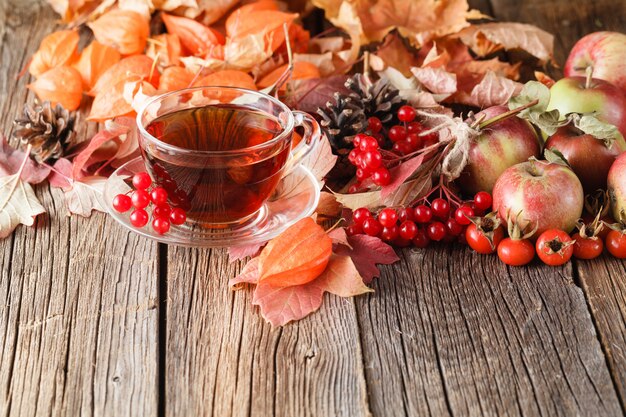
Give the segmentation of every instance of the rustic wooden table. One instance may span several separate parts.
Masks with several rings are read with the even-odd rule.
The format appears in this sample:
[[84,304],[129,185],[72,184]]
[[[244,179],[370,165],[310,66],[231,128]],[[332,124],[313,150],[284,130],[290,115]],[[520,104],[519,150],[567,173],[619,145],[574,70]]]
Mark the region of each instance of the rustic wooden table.
[[[240,270],[241,263],[229,264],[224,250],[202,250],[162,246],[128,232],[103,213],[94,214],[91,218],[67,217],[61,191],[42,184],[35,189],[49,214],[39,217],[34,228],[20,227],[0,245],[0,416],[86,415],[133,416],[306,416],[554,416],[623,416],[626,396],[626,263],[607,257],[591,262],[574,262],[557,269],[535,264],[527,268],[507,268],[494,257],[485,257],[455,247],[401,252],[401,262],[383,269],[382,277],[374,282],[375,293],[349,300],[327,295],[321,311],[297,323],[273,330],[251,307],[250,292],[229,292],[226,281]],[[626,31],[626,4],[625,0],[549,1],[483,0],[471,4],[498,19],[533,23],[556,34],[556,60],[561,63],[577,38],[589,32],[602,29]],[[34,0],[0,0],[0,127],[9,135],[12,121],[32,94],[25,87],[30,77],[15,78],[45,35],[58,26],[51,8]],[[81,135],[93,134],[96,127],[81,120],[78,124]]]

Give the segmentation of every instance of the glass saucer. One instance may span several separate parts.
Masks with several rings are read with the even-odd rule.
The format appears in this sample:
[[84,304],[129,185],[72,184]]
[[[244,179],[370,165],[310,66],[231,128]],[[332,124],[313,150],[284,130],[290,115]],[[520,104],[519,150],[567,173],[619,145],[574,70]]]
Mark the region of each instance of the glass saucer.
[[113,209],[112,204],[113,198],[118,194],[124,194],[130,191],[132,177],[135,173],[145,171],[144,161],[139,157],[123,165],[112,174],[107,181],[104,188],[104,197],[108,213],[123,226],[136,233],[163,243],[194,247],[224,247],[257,244],[263,243],[275,237],[300,219],[312,215],[318,203],[320,194],[317,181],[310,171],[302,166],[297,166],[281,180],[277,187],[276,191],[253,218],[236,227],[220,229],[209,229],[194,225],[190,221],[178,226],[172,225],[169,231],[162,235],[155,232],[149,223],[142,228],[137,228],[131,225],[129,218],[131,210],[125,213],[120,213]]

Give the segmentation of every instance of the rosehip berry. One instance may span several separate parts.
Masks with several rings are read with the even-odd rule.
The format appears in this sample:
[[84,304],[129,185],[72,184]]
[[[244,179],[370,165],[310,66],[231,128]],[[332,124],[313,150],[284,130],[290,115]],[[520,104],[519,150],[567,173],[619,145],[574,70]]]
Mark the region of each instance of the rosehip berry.
[[376,117],[370,117],[368,120],[368,126],[369,130],[373,133],[377,133],[381,131],[382,127],[382,123],[380,119]]
[[168,195],[167,191],[164,188],[160,187],[155,187],[150,193],[150,197],[153,203],[157,205],[162,205],[167,203]]
[[132,205],[138,209],[143,209],[149,205],[150,201],[150,196],[147,191],[140,189],[133,191],[131,197]]
[[426,223],[430,222],[433,216],[432,209],[427,206],[422,204],[422,205],[417,206],[414,211],[414,215],[415,219],[418,223]]
[[112,202],[112,205],[115,210],[121,213],[123,213],[127,211],[131,208],[132,204],[132,200],[131,199],[128,195],[123,194],[119,194],[114,197],[114,198]]
[[170,227],[170,221],[166,218],[162,218],[158,217],[153,219],[152,226],[155,232],[159,234],[163,234],[169,231]]
[[435,241],[439,241],[443,239],[446,235],[446,228],[444,224],[438,221],[434,221],[428,225],[427,229],[428,239]]
[[378,149],[379,145],[378,146],[378,141],[374,138],[370,136],[364,136],[360,141],[359,145],[359,149],[362,151],[373,150]]
[[418,230],[418,228],[416,224],[412,221],[404,221],[400,226],[399,233],[401,238],[409,240],[413,239],[417,234]]
[[467,205],[463,205],[456,210],[455,213],[454,217],[457,223],[461,225],[469,225],[472,221],[468,218],[475,216],[474,210],[469,206]]
[[391,175],[388,169],[384,167],[379,167],[374,171],[372,175],[372,179],[375,184],[379,186],[384,186],[388,185],[391,181]]
[[421,123],[417,122],[412,122],[407,125],[407,131],[409,134],[414,133],[418,134],[424,130],[424,127]]
[[380,235],[381,232],[383,227],[381,225],[378,221],[372,217],[366,219],[363,224],[362,227],[364,233],[370,236],[376,236]]
[[346,233],[348,236],[352,236],[356,235],[361,234],[363,233],[362,226],[358,224],[353,224],[347,227],[346,228]]
[[383,228],[380,236],[382,240],[389,242],[393,241],[399,237],[399,230],[398,226],[394,224],[393,226]]
[[135,209],[130,215],[130,222],[134,227],[138,227],[139,228],[144,226],[148,223],[149,219],[149,216],[145,210],[141,209]]
[[185,222],[187,218],[186,213],[183,209],[179,208],[174,208],[173,210],[172,208],[169,218],[170,218],[170,222],[175,225],[181,225]]
[[389,208],[385,208],[380,212],[378,216],[378,220],[383,227],[391,227],[397,223],[398,217],[396,210]]
[[415,247],[420,248],[425,248],[429,245],[430,241],[426,232],[422,229],[418,229],[416,236],[412,239],[412,243]]
[[364,207],[360,207],[362,208],[358,208],[353,212],[352,219],[354,223],[355,224],[362,225],[367,218],[371,218],[372,216],[371,212],[366,208]]
[[154,208],[152,212],[153,217],[168,218],[169,218],[170,215],[172,211],[172,209],[169,205],[165,204],[161,205],[159,205]]
[[418,134],[414,133],[409,133],[407,137],[404,142],[400,142],[402,143],[406,143],[411,150],[414,151],[422,147],[422,139]]
[[132,183],[135,188],[136,189],[140,190],[144,190],[148,188],[152,183],[152,180],[150,176],[147,172],[139,172],[133,176]]
[[398,219],[400,223],[407,221],[414,221],[414,213],[413,209],[409,208],[401,208],[399,209],[398,210]]
[[363,155],[362,160],[365,167],[371,170],[374,170],[382,165],[382,156],[380,152],[376,150],[366,151]]
[[474,197],[474,203],[477,209],[481,211],[485,211],[491,209],[493,201],[491,194],[485,191],[479,191]]
[[455,219],[451,218],[449,218],[446,223],[446,226],[447,234],[454,237],[458,236],[463,232],[464,228],[461,224],[458,223]]
[[406,123],[411,122],[415,119],[416,115],[416,113],[413,107],[406,105],[403,106],[399,108],[397,115],[399,120]]
[[388,136],[391,141],[396,142],[401,141],[405,139],[407,135],[406,128],[405,130],[404,126],[399,125],[395,125],[389,129]]
[[447,219],[449,215],[450,210],[450,206],[448,202],[442,198],[438,198],[432,201],[431,207],[433,214],[437,217],[441,219]]

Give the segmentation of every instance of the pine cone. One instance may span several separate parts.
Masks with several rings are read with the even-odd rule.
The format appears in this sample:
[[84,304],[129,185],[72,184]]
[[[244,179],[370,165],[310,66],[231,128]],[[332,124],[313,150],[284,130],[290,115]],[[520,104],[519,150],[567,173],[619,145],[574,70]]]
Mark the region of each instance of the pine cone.
[[395,121],[398,108],[408,103],[399,96],[399,90],[395,89],[386,79],[380,79],[372,83],[362,74],[359,73],[347,80],[345,85],[353,92],[348,96],[355,101],[361,103],[366,118],[373,117],[379,118],[383,124],[388,126]]
[[351,137],[365,130],[367,123],[367,119],[359,103],[354,101],[351,97],[346,97],[337,92],[334,95],[335,102],[326,102],[326,108],[318,108],[317,112],[322,118],[320,124],[327,136],[334,150],[349,148],[351,147]]
[[33,105],[27,103],[24,106],[22,118],[16,118],[14,122],[16,129],[13,133],[14,137],[19,139],[20,143],[23,148],[30,144],[32,146],[31,151],[31,155],[38,163],[42,163],[48,160],[61,158],[65,151],[71,144],[74,137],[74,125],[75,119],[73,115],[59,104],[52,108],[50,102],[46,101],[41,105],[37,104]]

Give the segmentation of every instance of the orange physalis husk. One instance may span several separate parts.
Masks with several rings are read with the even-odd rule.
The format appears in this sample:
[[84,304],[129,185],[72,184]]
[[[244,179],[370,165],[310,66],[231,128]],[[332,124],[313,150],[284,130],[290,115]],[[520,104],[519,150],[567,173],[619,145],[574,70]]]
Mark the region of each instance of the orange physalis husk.
[[191,86],[194,78],[194,74],[185,68],[173,66],[165,69],[161,75],[160,79],[159,88],[160,92],[167,92],[186,88]]
[[238,87],[253,90],[257,89],[253,79],[248,73],[237,70],[221,70],[210,74],[198,80],[194,84],[194,86],[219,86]]
[[[317,66],[311,63],[303,61],[299,61],[294,63],[293,71],[290,80],[308,79],[315,78],[320,78],[321,76],[320,72]],[[265,88],[274,84],[282,75],[287,70],[288,64],[286,64],[277,68],[268,74],[257,83],[258,87]],[[281,91],[285,90],[285,84],[278,90]]]
[[28,85],[28,88],[34,91],[41,101],[50,101],[54,107],[55,103],[59,103],[68,110],[76,110],[80,105],[83,90],[81,74],[74,68],[66,66],[61,66],[52,68],[43,74],[33,83]]
[[225,24],[226,32],[230,37],[233,34],[237,33],[241,21],[248,18],[247,14],[264,10],[270,10],[279,11],[279,5],[273,0],[261,0],[244,5],[238,8],[231,13],[226,20]]
[[78,61],[74,66],[81,74],[84,88],[87,90],[93,88],[96,82],[101,75],[111,67],[121,60],[120,52],[110,46],[104,45],[94,40],[82,52]]
[[65,65],[69,65],[77,58],[77,50],[79,39],[78,33],[74,30],[63,30],[52,33],[43,39],[37,52],[33,55],[32,60],[29,66],[29,71],[31,75],[38,76],[52,68]]
[[260,254],[259,259],[260,282],[278,287],[306,284],[316,278],[325,270],[332,252],[332,241],[321,226],[317,225],[312,218],[308,217],[299,221],[276,238],[270,241]]
[[135,55],[124,58],[112,66],[100,76],[93,88],[87,94],[94,96],[101,91],[107,89],[121,81],[145,79],[154,86],[158,86],[159,77],[159,73],[153,66],[153,60],[145,55]]
[[284,42],[285,38],[283,27],[285,23],[289,24],[298,17],[298,14],[291,14],[273,10],[260,10],[253,13],[247,13],[239,15],[237,19],[231,22],[231,26],[227,28],[227,33],[230,38],[242,38],[251,35],[262,35],[266,42],[267,47],[273,52]]
[[179,65],[181,54],[181,44],[178,35],[165,33],[155,36],[148,40],[149,45],[147,50],[146,55],[153,59],[158,59],[159,65],[166,67],[173,65]]
[[144,51],[150,31],[148,22],[145,17],[135,11],[118,9],[109,11],[101,16],[96,20],[88,24],[94,34],[96,40],[105,45],[111,46],[116,49],[123,55],[130,55],[142,53]]
[[182,44],[192,55],[199,56],[203,56],[210,50],[212,45],[223,45],[225,42],[224,36],[220,33],[192,19],[170,15],[163,13],[162,18],[169,33],[178,35]]
[[128,115],[134,112],[133,107],[124,96],[124,91],[126,84],[130,83],[139,84],[140,80],[136,79],[134,81],[128,80],[122,80],[98,93],[94,98],[89,115],[86,120],[102,122],[115,117]]

